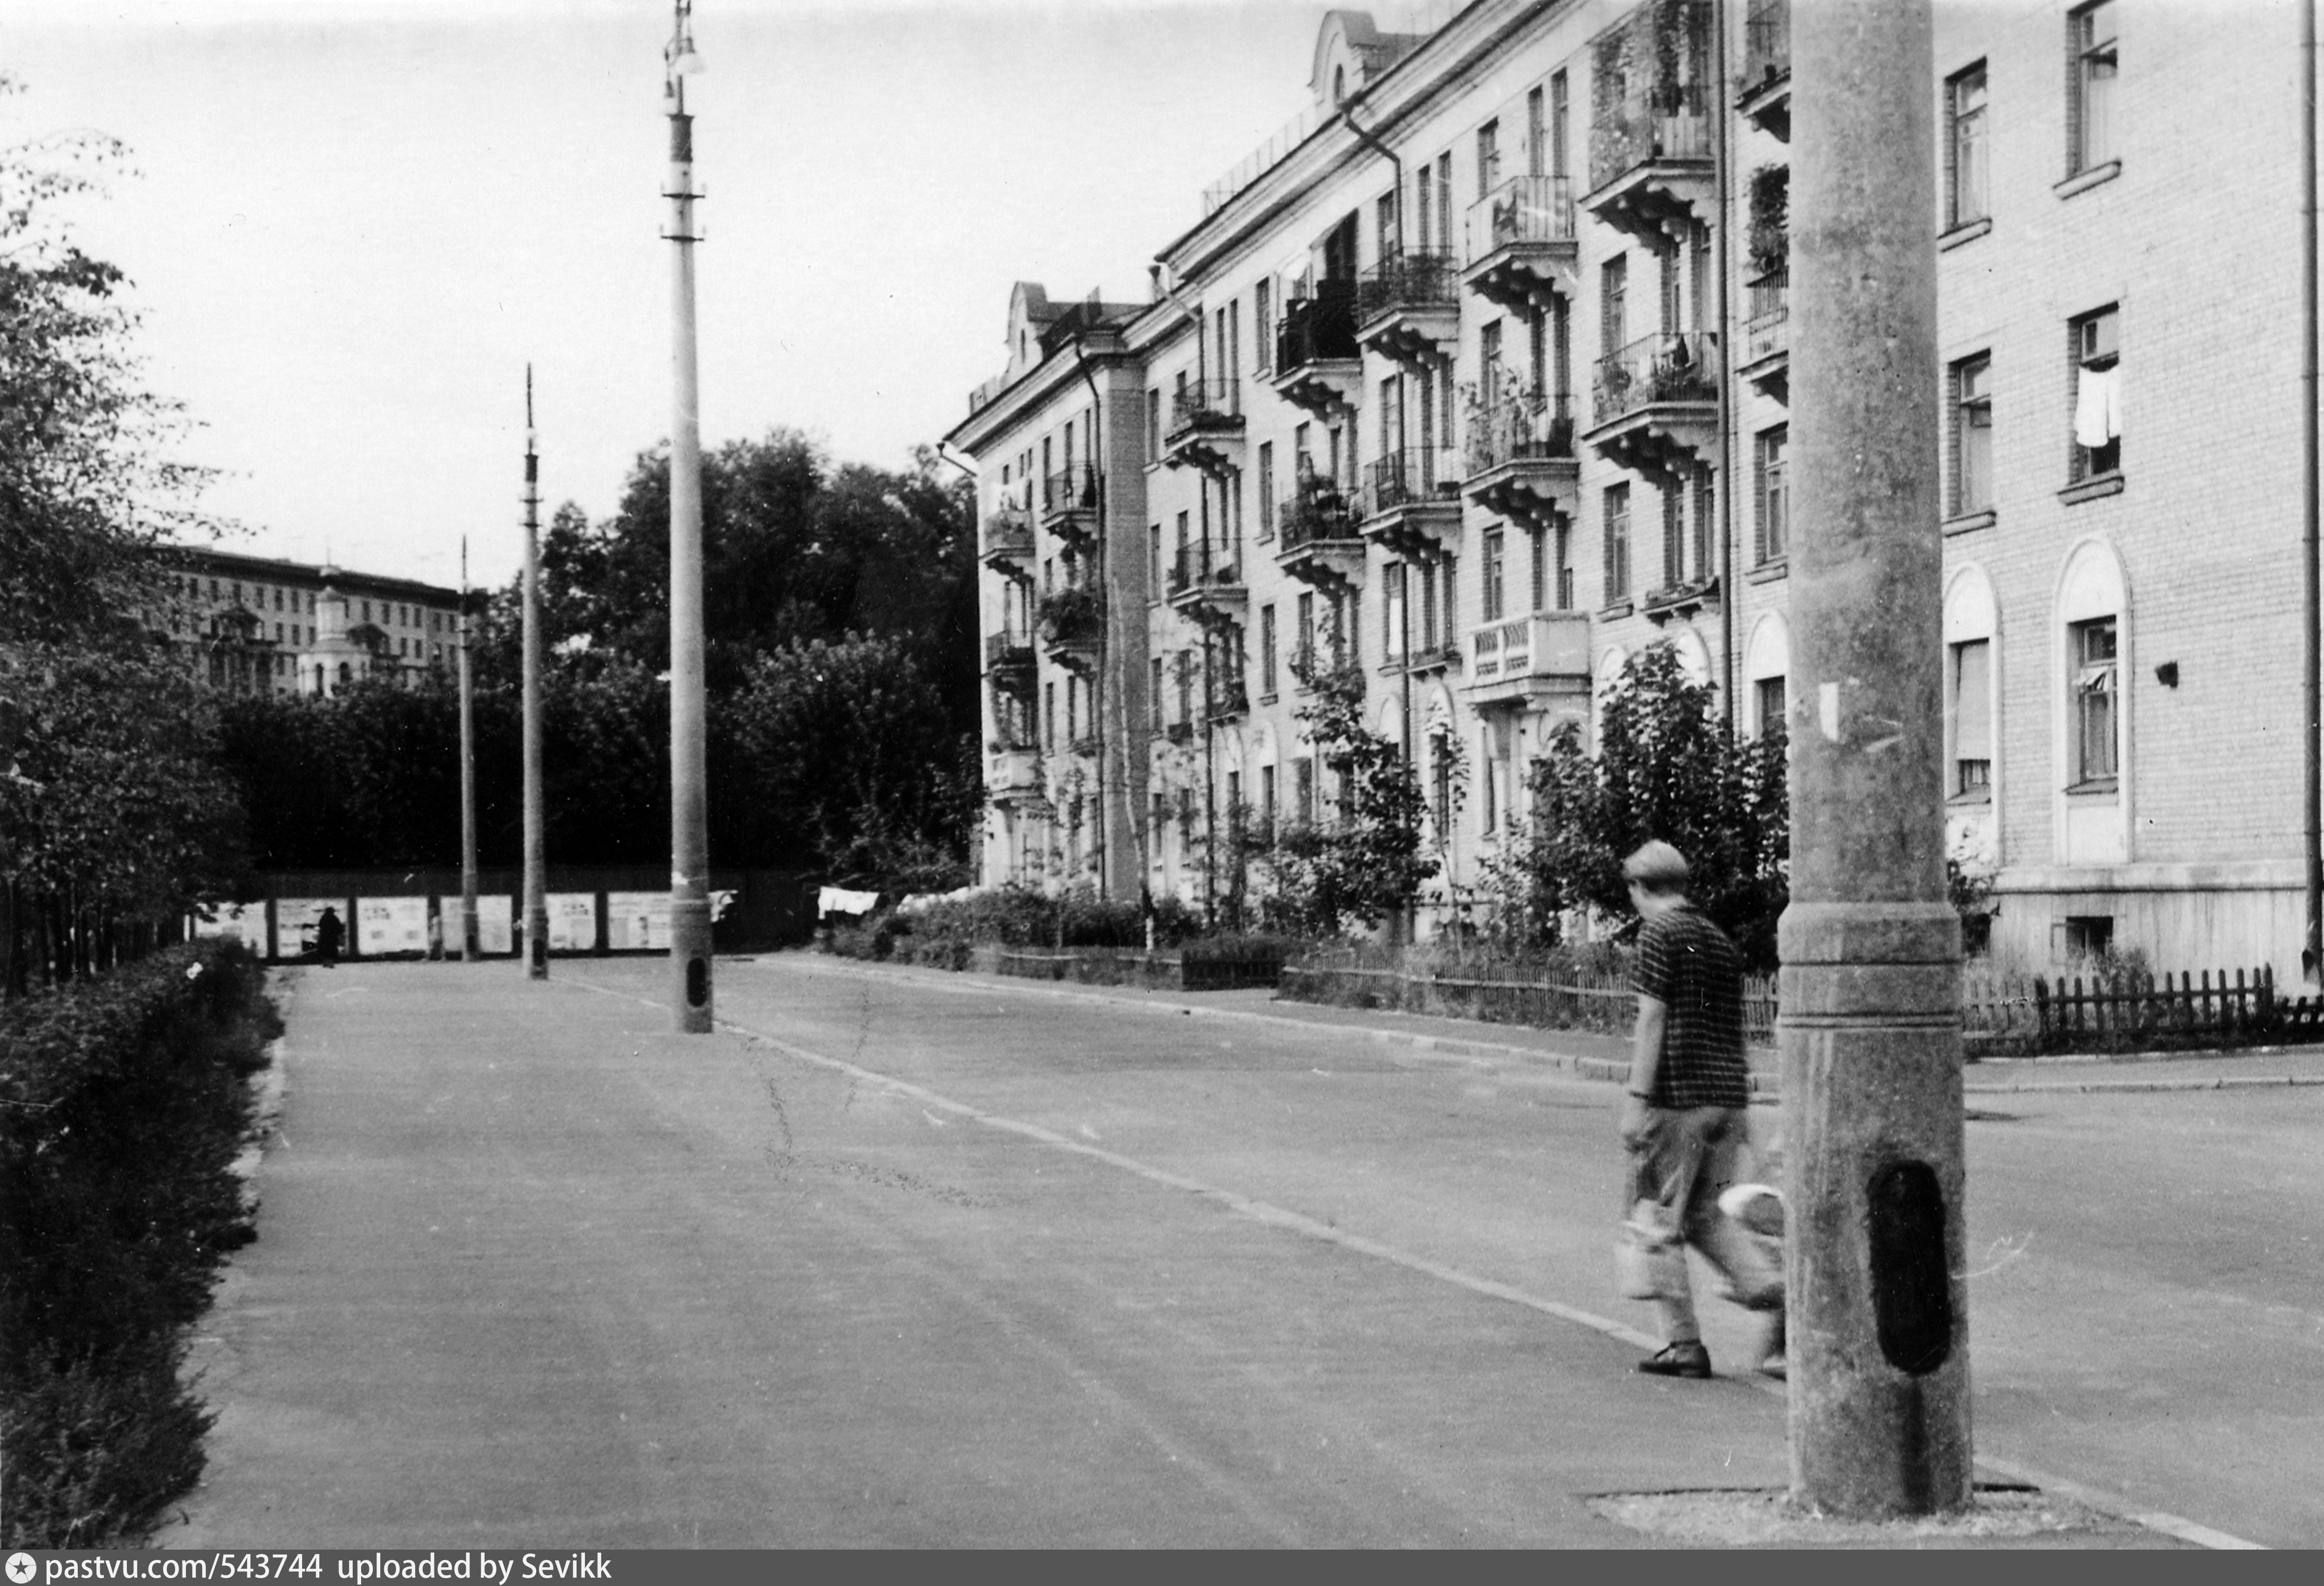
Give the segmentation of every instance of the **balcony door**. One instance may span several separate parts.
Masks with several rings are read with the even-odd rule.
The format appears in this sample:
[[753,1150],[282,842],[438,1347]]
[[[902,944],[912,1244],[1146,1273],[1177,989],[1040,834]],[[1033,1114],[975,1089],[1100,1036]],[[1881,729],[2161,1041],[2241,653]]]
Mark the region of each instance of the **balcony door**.
[[1358,216],[1352,212],[1348,215],[1326,235],[1323,244],[1323,274],[1327,281],[1352,285],[1357,276]]

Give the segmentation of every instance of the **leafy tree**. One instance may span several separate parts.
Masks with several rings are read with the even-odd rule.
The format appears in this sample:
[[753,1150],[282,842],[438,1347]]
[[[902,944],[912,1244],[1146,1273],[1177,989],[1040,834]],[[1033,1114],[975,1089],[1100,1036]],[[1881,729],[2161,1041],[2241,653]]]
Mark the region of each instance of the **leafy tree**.
[[[99,174],[123,155],[114,140],[81,133],[0,150],[0,991],[25,990],[36,959],[51,977],[85,973],[232,876],[236,822],[214,759],[211,711],[152,632],[165,625],[172,596],[155,567],[151,549],[169,531],[204,525],[189,504],[204,474],[170,460],[166,448],[183,429],[177,408],[142,389],[122,272],[76,247],[55,212],[58,201],[97,190]],[[18,88],[0,73],[0,97]]]
[[[1441,871],[1441,860],[1428,852],[1424,834],[1430,809],[1419,777],[1395,742],[1364,725],[1364,676],[1354,667],[1314,671],[1294,667],[1314,697],[1296,713],[1322,765],[1335,777],[1340,793],[1333,816],[1280,827],[1265,860],[1271,884],[1261,912],[1268,927],[1318,936],[1336,934],[1350,921],[1371,927],[1410,908],[1423,886]],[[1456,798],[1461,780],[1456,764],[1453,779]]]
[[1630,913],[1620,862],[1641,844],[1655,837],[1674,844],[1690,861],[1690,896],[1734,938],[1755,968],[1774,965],[1775,925],[1788,897],[1788,813],[1784,742],[1780,724],[1753,742],[1734,742],[1717,714],[1715,689],[1688,678],[1673,648],[1659,644],[1629,659],[1600,710],[1600,751],[1593,761],[1572,724],[1561,728],[1532,774],[1536,827],[1526,849],[1527,907],[1545,933],[1554,933],[1559,913],[1582,908],[1618,918]]

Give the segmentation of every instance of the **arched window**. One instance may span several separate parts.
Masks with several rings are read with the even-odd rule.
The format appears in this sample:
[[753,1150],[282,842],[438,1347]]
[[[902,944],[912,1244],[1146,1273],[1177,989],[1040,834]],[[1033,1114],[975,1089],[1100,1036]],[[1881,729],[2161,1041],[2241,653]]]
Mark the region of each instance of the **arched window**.
[[1345,96],[1345,72],[1343,65],[1335,65],[1333,77],[1332,100],[1335,107],[1342,103]]
[[2122,863],[2129,860],[2130,725],[2123,681],[2128,676],[2133,636],[2122,566],[2108,544],[2094,537],[2075,546],[2065,561],[2057,591],[2052,650],[2056,699],[2054,753],[2061,862],[2080,864]]
[[1740,703],[1748,714],[1744,724],[1753,736],[1760,736],[1784,721],[1787,705],[1788,628],[1784,615],[1771,612],[1762,616],[1754,627],[1746,648],[1744,661],[1744,698]]
[[1943,607],[1945,732],[1944,794],[1960,805],[1988,805],[1992,802],[1998,714],[1994,659],[1997,613],[1991,584],[1981,568],[1971,566],[1958,570],[1947,587]]

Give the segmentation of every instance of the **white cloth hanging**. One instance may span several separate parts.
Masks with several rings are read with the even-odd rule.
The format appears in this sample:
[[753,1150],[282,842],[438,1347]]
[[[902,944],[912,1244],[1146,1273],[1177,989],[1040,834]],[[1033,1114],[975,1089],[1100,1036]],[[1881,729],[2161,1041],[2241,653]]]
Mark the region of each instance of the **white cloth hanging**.
[[2074,423],[2074,438],[2077,445],[2095,450],[2120,435],[2119,366],[2100,370],[2083,368],[2080,373]]

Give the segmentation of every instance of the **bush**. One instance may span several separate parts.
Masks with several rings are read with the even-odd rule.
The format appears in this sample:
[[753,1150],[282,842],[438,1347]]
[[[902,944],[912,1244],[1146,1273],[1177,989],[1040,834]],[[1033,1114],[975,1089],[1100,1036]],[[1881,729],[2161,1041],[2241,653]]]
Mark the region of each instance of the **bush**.
[[229,1252],[254,1237],[239,1184],[229,1170],[250,1127],[249,1076],[264,1065],[263,1047],[281,1028],[263,994],[259,964],[238,943],[213,941],[168,950],[107,975],[12,1002],[0,1011],[0,1546],[92,1547],[134,1538],[198,1478],[208,1416],[180,1379],[185,1332],[207,1308],[218,1269]]

